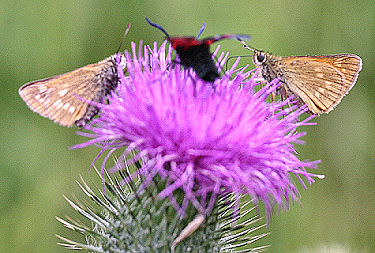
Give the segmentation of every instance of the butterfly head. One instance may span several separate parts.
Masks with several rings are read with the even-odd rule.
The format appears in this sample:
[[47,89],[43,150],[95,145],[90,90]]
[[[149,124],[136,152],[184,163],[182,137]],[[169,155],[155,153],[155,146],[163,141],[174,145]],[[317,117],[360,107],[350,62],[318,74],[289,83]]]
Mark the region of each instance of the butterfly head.
[[267,62],[268,58],[268,54],[266,52],[259,50],[255,50],[253,56],[253,63],[257,66],[261,66],[265,64]]
[[261,50],[256,49],[247,45],[242,39],[238,39],[243,45],[243,47],[253,52],[253,62],[256,66],[260,66],[264,65],[268,61],[269,55],[269,54]]

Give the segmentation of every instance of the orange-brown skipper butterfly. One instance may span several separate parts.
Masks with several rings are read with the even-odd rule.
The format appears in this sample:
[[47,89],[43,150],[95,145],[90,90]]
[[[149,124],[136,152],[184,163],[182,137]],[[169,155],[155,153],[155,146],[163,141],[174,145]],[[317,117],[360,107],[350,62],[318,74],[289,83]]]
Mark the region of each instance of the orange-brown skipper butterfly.
[[[116,54],[96,63],[87,65],[67,73],[27,83],[19,89],[19,94],[26,103],[30,109],[38,113],[42,116],[50,119],[63,126],[71,127],[74,124],[80,127],[84,126],[100,111],[97,107],[89,102],[96,102],[100,103],[105,101],[106,96],[118,85],[118,75],[116,65]],[[121,65],[124,69],[126,65],[124,53],[118,53],[121,60]],[[124,37],[128,32],[130,27],[130,23],[127,28]]]
[[246,48],[254,52],[253,57],[253,62],[260,70],[260,77],[267,82],[277,78],[284,84],[275,91],[284,99],[293,94],[300,102],[307,105],[310,112],[317,115],[330,112],[342,99],[354,85],[362,68],[362,61],[359,56],[352,54],[342,54],[319,56],[299,56],[279,57],[250,47],[241,41]]

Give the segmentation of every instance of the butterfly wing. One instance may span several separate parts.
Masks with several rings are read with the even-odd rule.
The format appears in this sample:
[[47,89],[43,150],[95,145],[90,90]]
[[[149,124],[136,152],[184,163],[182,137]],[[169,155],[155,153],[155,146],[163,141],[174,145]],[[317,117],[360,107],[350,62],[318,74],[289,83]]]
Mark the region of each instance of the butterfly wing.
[[333,109],[342,99],[354,85],[357,79],[362,66],[362,62],[361,58],[353,54],[337,54],[339,55],[316,56],[283,57],[281,61],[284,76],[283,79],[291,92],[298,96],[309,108],[312,113],[318,115],[324,112],[327,113]]
[[21,97],[26,103],[30,109],[52,120],[61,125],[69,127],[73,125],[75,121],[81,119],[86,113],[88,106],[87,101],[92,101],[98,92],[100,92],[100,80],[98,75],[104,67],[105,68],[108,63],[104,62],[93,64],[91,64],[67,73],[40,80],[31,82],[24,85],[18,90]]

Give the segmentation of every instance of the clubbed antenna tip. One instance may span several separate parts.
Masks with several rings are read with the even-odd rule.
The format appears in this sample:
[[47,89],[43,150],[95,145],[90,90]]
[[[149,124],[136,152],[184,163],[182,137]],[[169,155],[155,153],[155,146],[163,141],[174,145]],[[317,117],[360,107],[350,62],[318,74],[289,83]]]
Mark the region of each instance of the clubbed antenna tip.
[[132,24],[128,23],[127,27],[124,33],[123,37],[119,46],[117,50],[117,52],[119,52],[121,47],[123,44],[128,33],[129,33],[131,26],[131,25]]

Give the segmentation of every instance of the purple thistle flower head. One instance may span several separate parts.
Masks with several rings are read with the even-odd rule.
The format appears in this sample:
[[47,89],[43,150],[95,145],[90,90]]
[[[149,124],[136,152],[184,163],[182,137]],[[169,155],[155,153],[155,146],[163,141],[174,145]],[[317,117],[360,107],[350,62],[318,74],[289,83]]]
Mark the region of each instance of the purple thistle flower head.
[[[159,48],[139,45],[138,54],[135,46],[132,42],[132,56],[126,51],[128,76],[124,76],[118,60],[118,71],[120,75],[120,84],[117,91],[113,93],[109,103],[100,105],[100,117],[85,128],[93,133],[84,134],[92,139],[75,147],[82,147],[94,144],[101,144],[103,148],[112,151],[124,147],[123,157],[136,150],[136,156],[123,162],[129,164],[144,157],[143,167],[137,172],[145,177],[144,188],[157,175],[166,180],[166,187],[158,195],[163,198],[167,196],[182,215],[190,202],[201,212],[209,213],[218,195],[224,193],[249,194],[256,203],[260,200],[264,202],[269,216],[274,205],[287,208],[290,201],[298,199],[299,193],[290,175],[296,176],[304,187],[303,178],[309,183],[314,182],[313,177],[317,176],[306,171],[305,168],[315,168],[317,162],[300,161],[293,147],[294,143],[302,143],[299,139],[304,133],[297,133],[297,126],[313,124],[308,122],[311,117],[299,122],[298,117],[306,111],[306,107],[288,106],[292,101],[286,101],[275,103],[268,103],[264,100],[279,85],[277,79],[256,93],[253,71],[247,71],[246,67],[235,70],[239,59],[223,77],[215,81],[215,89],[208,83],[198,78],[193,71],[182,69],[171,61],[171,47],[166,50],[166,42]],[[184,197],[182,201],[178,201],[174,194],[178,190],[182,190]],[[218,61],[223,65],[228,55],[221,54]],[[114,172],[122,168],[117,166],[110,170]]]

